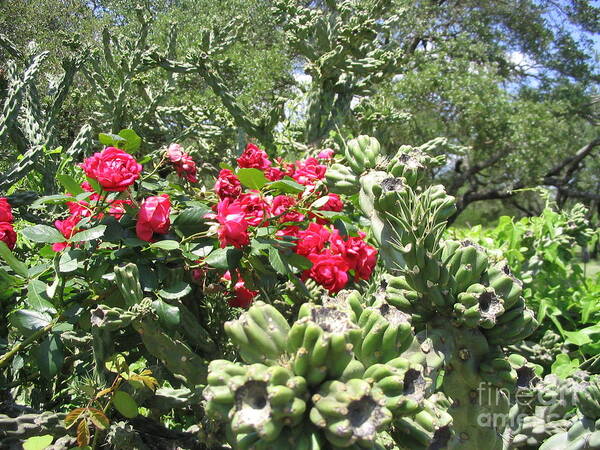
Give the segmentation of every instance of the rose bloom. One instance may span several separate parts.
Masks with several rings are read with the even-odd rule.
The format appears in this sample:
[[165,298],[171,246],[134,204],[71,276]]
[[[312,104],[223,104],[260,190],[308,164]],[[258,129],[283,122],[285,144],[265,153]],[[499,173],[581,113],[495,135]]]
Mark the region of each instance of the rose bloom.
[[328,193],[329,200],[323,206],[319,208],[319,210],[326,211],[332,211],[339,212],[343,210],[344,206],[342,201],[339,195],[334,193]]
[[180,145],[175,143],[171,143],[173,144],[170,144],[166,152],[167,156],[172,163],[176,163],[180,162],[184,154],[183,147]]
[[321,225],[316,223],[310,223],[307,229],[298,232],[298,240],[296,248],[296,253],[306,256],[311,254],[318,253],[324,248],[326,243],[329,242],[331,234],[328,230]]
[[282,179],[285,175],[285,174],[281,169],[273,167],[268,167],[270,168],[265,169],[264,172],[266,178],[271,181],[277,181]]
[[303,161],[297,161],[297,167],[293,175],[294,180],[303,185],[308,185],[313,184],[317,181],[324,178],[326,173],[327,167],[319,163],[317,159],[311,157]]
[[242,191],[242,187],[240,182],[236,175],[232,171],[228,169],[222,169],[219,174],[218,178],[215,184],[214,189],[220,199],[228,198],[233,199],[238,198]]
[[231,245],[238,248],[249,244],[249,235],[247,230],[249,225],[245,218],[246,214],[240,205],[236,203],[232,203],[230,199],[223,199],[217,206],[217,219],[220,225],[218,231],[218,235],[221,248]]
[[271,205],[271,214],[274,216],[281,216],[279,219],[280,222],[300,222],[304,220],[305,216],[299,212],[292,209],[296,203],[296,199],[293,197],[285,195],[279,195],[274,197]]
[[318,159],[325,160],[329,160],[333,159],[334,153],[335,153],[333,149],[329,148],[322,150],[317,156]]
[[120,192],[125,190],[137,180],[143,167],[136,161],[134,157],[120,149],[113,147],[107,147],[102,152],[96,153],[92,156],[86,159],[81,166],[87,176],[98,181],[101,186],[105,191],[114,192]]
[[238,159],[237,157],[238,166],[242,168],[256,168],[262,170],[269,168],[272,164],[267,155],[264,151],[258,148],[255,144],[249,143],[242,154]]
[[252,193],[242,194],[235,202],[239,204],[244,212],[246,222],[251,226],[257,226],[267,217],[270,209],[270,206],[264,198],[257,192],[250,192]]
[[322,253],[315,253],[308,255],[308,259],[314,264],[311,268],[303,272],[302,278],[304,280],[310,277],[328,290],[330,294],[337,292],[345,287],[348,281],[348,276],[347,271],[349,270],[345,258],[338,254],[332,254],[327,251]]
[[[70,239],[70,238],[79,231],[75,228],[77,224],[81,219],[81,216],[75,215],[70,215],[67,219],[63,220],[56,220],[54,223],[55,227],[59,230],[66,239]],[[70,244],[66,242],[61,242],[52,244],[52,251],[58,252],[70,246]]]
[[[239,276],[234,288],[234,297],[228,300],[228,304],[233,307],[238,307],[247,309],[251,305],[254,298],[258,295],[258,291],[253,291],[245,287],[245,281]],[[231,275],[229,271],[227,271],[222,278],[227,281],[231,281]]]
[[11,251],[15,246],[17,238],[17,236],[12,225],[7,222],[0,222],[0,241],[4,242],[8,247]]
[[118,220],[125,214],[125,210],[124,205],[132,205],[132,201],[127,199],[118,199],[110,203],[109,208],[109,214],[114,217]]
[[150,241],[154,233],[163,234],[168,232],[170,227],[170,220],[169,215],[171,206],[169,197],[166,193],[161,195],[148,197],[141,203],[136,226],[136,233],[139,239],[146,241]]
[[363,240],[364,234],[363,236],[357,237],[349,237],[345,244],[345,251],[344,256],[351,270],[355,270],[355,279],[369,280],[377,262],[378,251],[373,247],[369,245]]
[[299,234],[301,230],[298,226],[288,226],[276,232],[276,238],[278,238],[289,242],[293,242],[297,241]]
[[9,223],[13,221],[13,217],[11,207],[8,201],[5,197],[0,197],[0,222],[7,222]]

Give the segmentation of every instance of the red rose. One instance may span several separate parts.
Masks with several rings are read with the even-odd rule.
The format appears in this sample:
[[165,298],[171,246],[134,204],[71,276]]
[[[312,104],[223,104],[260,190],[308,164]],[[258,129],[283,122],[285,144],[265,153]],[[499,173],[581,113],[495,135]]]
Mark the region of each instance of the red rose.
[[235,203],[231,203],[231,199],[223,199],[217,206],[217,219],[220,224],[218,231],[218,235],[221,248],[232,245],[238,248],[249,244],[249,236],[247,230],[249,225],[245,218],[245,212],[239,204]]
[[242,194],[236,201],[240,206],[244,212],[246,222],[251,226],[257,226],[263,221],[268,214],[270,207],[263,197],[262,198],[258,192],[250,192],[252,193]]
[[8,247],[11,251],[15,246],[17,238],[17,236],[13,228],[12,224],[5,222],[0,222],[0,241],[4,242]]
[[242,154],[237,160],[239,167],[244,168],[256,168],[262,170],[269,168],[272,164],[267,155],[264,151],[258,148],[255,144],[249,143]]
[[292,177],[300,184],[305,185],[314,184],[316,181],[324,178],[327,167],[324,165],[319,164],[318,159],[310,157],[303,161],[297,161],[297,167]]
[[270,167],[264,170],[265,177],[271,181],[275,181],[280,180],[285,176],[285,174],[281,169],[272,167]]
[[109,204],[109,214],[114,217],[118,220],[126,213],[124,205],[132,205],[132,200],[122,199],[120,200],[115,200]]
[[345,244],[345,258],[351,270],[355,271],[356,279],[368,280],[370,278],[376,264],[378,251],[373,247],[366,243],[362,237],[350,237]]
[[[62,234],[68,241],[71,237],[79,231],[75,228],[77,224],[81,219],[81,216],[75,215],[70,215],[67,219],[63,220],[56,220],[54,223],[55,226]],[[66,242],[62,242],[58,243],[54,243],[51,248],[56,252],[62,251],[62,250],[71,245]]]
[[[301,230],[298,226],[288,226],[276,232],[276,237],[289,242],[293,241],[297,241],[298,237],[299,234]],[[295,238],[296,239],[291,239],[291,238]]]
[[189,181],[194,183],[198,181],[196,171],[196,164],[188,153],[185,153],[182,146],[174,143],[169,146],[167,150],[167,156],[171,162],[175,167],[177,175]]
[[325,245],[330,239],[331,233],[321,225],[316,223],[310,223],[307,229],[303,230],[298,233],[298,240],[296,248],[296,253],[307,256],[311,254],[318,253],[323,249]]
[[[245,287],[245,281],[240,276],[234,287],[234,298],[228,299],[228,304],[233,307],[249,308],[252,303],[253,299],[258,295],[258,291],[253,291]],[[223,279],[227,281],[231,281],[231,276],[229,270],[223,275]]]
[[333,159],[334,153],[335,153],[333,149],[329,148],[322,150],[317,156],[318,159],[325,160],[329,160]]
[[344,288],[348,281],[348,276],[347,272],[349,268],[344,258],[340,255],[325,252],[320,254],[315,253],[308,255],[308,259],[313,263],[312,267],[304,272],[302,278],[304,280],[310,277],[323,286],[332,294]]
[[163,234],[169,232],[170,222],[170,200],[167,194],[149,197],[143,200],[138,215],[138,219],[136,225],[136,233],[139,239],[146,241],[150,241],[154,233]]
[[97,180],[104,190],[112,192],[120,192],[125,190],[137,180],[143,167],[129,154],[121,150],[114,147],[107,147],[102,152],[96,153],[92,156],[86,159],[81,166],[88,177]]
[[13,221],[13,217],[11,207],[6,198],[2,197],[0,197],[0,222],[7,222],[9,223]]
[[242,192],[242,187],[240,182],[236,175],[232,171],[228,169],[222,169],[220,172],[217,180],[214,187],[215,191],[220,199],[228,198],[233,199],[237,198]]
[[299,212],[292,209],[296,203],[296,199],[293,197],[285,195],[277,195],[273,200],[271,206],[271,214],[274,216],[280,216],[279,221],[282,222],[300,222],[304,220],[305,216]]
[[343,210],[344,206],[342,201],[339,195],[334,193],[328,194],[329,200],[323,206],[319,208],[319,210],[326,211],[332,211],[339,212]]

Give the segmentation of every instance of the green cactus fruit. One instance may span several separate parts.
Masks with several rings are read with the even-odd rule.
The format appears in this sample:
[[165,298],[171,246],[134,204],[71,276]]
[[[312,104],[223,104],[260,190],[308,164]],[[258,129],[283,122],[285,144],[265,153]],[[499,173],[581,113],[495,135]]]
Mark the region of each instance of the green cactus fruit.
[[375,167],[379,156],[381,152],[381,148],[379,143],[376,138],[362,135],[347,142],[345,150],[345,156],[348,163],[355,173],[355,174],[359,175],[364,172]]
[[233,342],[238,346],[241,357],[248,363],[263,363],[268,365],[275,364],[286,350],[287,344],[287,336],[290,329],[289,324],[277,309],[266,303],[258,301],[247,311],[236,320],[226,322],[224,326],[226,332]]
[[356,444],[362,447],[370,448],[374,445],[377,433],[388,427],[392,419],[392,412],[384,405],[388,402],[385,394],[376,386],[371,386],[367,381],[360,379],[352,379],[345,383],[337,380],[325,382],[320,388],[317,394],[313,395],[312,400],[314,405],[310,412],[310,419],[314,425],[324,430],[325,437],[333,446],[346,447]]
[[502,345],[504,346],[514,344],[521,341],[528,336],[531,335],[538,325],[533,312],[525,306],[523,299],[521,298],[510,308],[497,318],[496,323],[493,328],[482,330],[488,341],[492,345]]
[[568,431],[554,435],[544,442],[539,448],[541,450],[569,450],[592,449],[600,449],[600,419],[594,421],[585,417],[574,423]]
[[508,360],[504,355],[501,350],[497,350],[496,352],[490,353],[482,360],[479,367],[479,371],[483,381],[486,381],[494,386],[512,391],[515,387],[517,382],[517,373]]
[[211,417],[222,420],[229,418],[232,433],[237,436],[243,434],[256,433],[262,441],[271,442],[278,438],[284,426],[295,426],[302,421],[306,408],[307,382],[301,377],[295,376],[291,371],[280,366],[267,366],[259,363],[245,366],[221,360],[211,362],[209,366],[208,384],[203,393],[206,402],[206,411]]
[[298,319],[291,328],[288,338],[288,350],[292,357],[292,366],[295,373],[306,378],[310,386],[318,385],[327,378],[335,379],[340,377],[354,357],[354,350],[361,339],[361,330],[351,319],[351,313],[346,310],[331,306],[322,306],[306,303],[300,308]]
[[427,155],[417,150],[411,150],[411,146],[401,146],[397,153],[392,159],[388,165],[387,169],[389,173],[396,177],[402,177],[406,180],[407,185],[414,188],[419,184],[425,173]]
[[432,381],[424,377],[424,369],[421,365],[413,363],[406,359],[398,357],[385,364],[375,364],[367,368],[364,374],[364,379],[381,389],[386,397],[386,401],[385,406],[394,413],[395,418],[401,415],[410,415],[415,413],[422,407],[426,391]]
[[358,322],[362,332],[362,341],[355,349],[356,357],[367,366],[377,363],[384,363],[396,357],[409,347],[413,338],[410,316],[382,300],[379,304],[364,309]]
[[454,304],[454,319],[457,324],[466,326],[472,328],[479,326],[488,329],[494,326],[498,317],[504,313],[503,299],[497,297],[493,288],[486,287],[480,284],[473,284],[464,292],[460,293],[457,297],[457,303]]
[[463,292],[470,286],[475,283],[479,283],[482,275],[488,267],[488,257],[485,249],[467,240],[459,242],[455,241],[445,241],[443,245],[442,256],[442,260],[446,266],[451,277],[450,285],[454,293],[459,293]]
[[579,410],[584,416],[590,419],[600,419],[600,376],[595,376],[590,379],[589,385],[582,391],[577,392],[577,396],[576,403]]
[[339,194],[348,195],[356,194],[361,189],[356,174],[348,167],[342,164],[334,163],[327,170],[325,176],[325,180],[328,187],[331,192]]
[[501,261],[488,268],[487,272],[483,278],[485,279],[486,283],[496,291],[496,294],[504,300],[505,309],[510,309],[519,299],[522,292],[522,282],[514,277],[511,272],[506,261]]
[[442,393],[438,393],[424,400],[424,408],[413,416],[405,417],[401,417],[394,422],[395,430],[394,437],[396,442],[402,444],[404,448],[417,449],[442,449],[446,448],[452,436],[452,418],[447,411],[450,403]]
[[137,265],[129,263],[124,266],[114,266],[115,279],[118,288],[125,301],[126,306],[130,307],[140,302],[143,298],[143,293],[139,279],[139,271]]

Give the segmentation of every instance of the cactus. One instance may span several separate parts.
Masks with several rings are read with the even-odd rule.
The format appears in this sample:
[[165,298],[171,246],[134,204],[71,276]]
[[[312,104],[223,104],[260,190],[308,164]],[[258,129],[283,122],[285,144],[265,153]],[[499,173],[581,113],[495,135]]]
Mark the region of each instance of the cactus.
[[[324,298],[324,305],[303,304],[298,313],[298,317],[291,328],[274,308],[258,301],[241,318],[226,325],[226,329],[248,365],[221,360],[214,361],[209,365],[208,385],[204,391],[207,415],[218,420],[230,422],[228,439],[234,448],[279,448],[286,445],[307,449],[336,448],[381,448],[377,441],[385,437],[380,433],[390,426],[393,417],[402,417],[419,411],[432,383],[425,373],[426,356],[417,349],[408,359],[397,357],[384,364],[374,364],[365,371],[367,364],[355,350],[361,339],[361,329],[357,322],[357,314],[372,314],[370,307],[362,303],[362,296],[355,292],[342,292],[335,298]],[[388,305],[380,304],[375,317],[384,322]],[[403,328],[412,343],[414,336]],[[389,322],[388,329],[394,329]]]
[[392,420],[392,413],[385,405],[389,402],[384,393],[377,385],[372,385],[365,380],[353,379],[346,383],[336,380],[324,383],[312,398],[314,406],[310,413],[310,420],[318,427],[325,430],[326,439],[335,446],[342,447],[348,447],[356,443],[361,447],[371,447],[376,439],[376,433],[386,427]]
[[255,433],[262,441],[269,442],[276,440],[284,426],[294,426],[301,422],[306,408],[306,381],[301,377],[295,376],[291,371],[279,366],[267,366],[260,364],[244,366],[223,360],[214,360],[209,367],[208,387],[204,390],[204,396],[207,402],[206,412],[215,416],[230,420],[231,431],[242,440],[248,438],[244,435]]

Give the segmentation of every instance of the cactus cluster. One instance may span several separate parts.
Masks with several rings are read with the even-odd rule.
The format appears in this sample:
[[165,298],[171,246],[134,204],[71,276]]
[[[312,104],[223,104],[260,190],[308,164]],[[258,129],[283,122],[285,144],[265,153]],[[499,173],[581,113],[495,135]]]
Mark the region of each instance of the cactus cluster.
[[383,431],[390,428],[394,420],[404,417],[419,422],[432,382],[424,373],[425,355],[419,351],[407,358],[399,357],[400,351],[416,341],[406,316],[399,311],[391,312],[391,306],[381,299],[369,307],[357,291],[340,293],[336,299],[327,299],[322,306],[306,302],[300,309],[297,319],[291,327],[275,307],[259,301],[237,320],[226,323],[225,328],[246,364],[217,360],[210,363],[205,396],[207,414],[228,423],[228,434],[233,448],[276,448],[280,445],[295,448],[376,448]]

